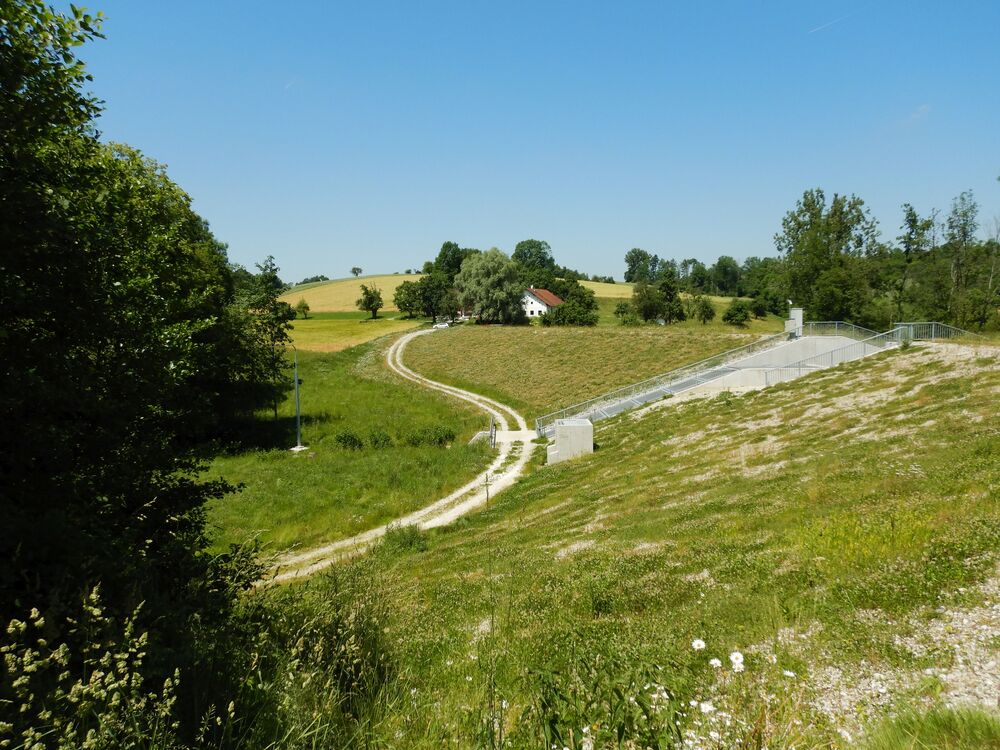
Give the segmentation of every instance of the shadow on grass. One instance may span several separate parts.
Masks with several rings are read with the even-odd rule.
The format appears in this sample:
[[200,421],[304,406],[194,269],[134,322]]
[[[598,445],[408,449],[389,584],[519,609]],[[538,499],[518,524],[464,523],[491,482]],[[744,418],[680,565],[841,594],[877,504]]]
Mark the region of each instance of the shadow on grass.
[[[296,420],[294,415],[282,415],[277,418],[262,415],[237,419],[230,423],[220,439],[221,452],[226,455],[236,455],[250,451],[288,449],[296,445]],[[302,415],[301,423],[302,429],[330,422],[332,418],[329,413],[322,412],[317,414]]]

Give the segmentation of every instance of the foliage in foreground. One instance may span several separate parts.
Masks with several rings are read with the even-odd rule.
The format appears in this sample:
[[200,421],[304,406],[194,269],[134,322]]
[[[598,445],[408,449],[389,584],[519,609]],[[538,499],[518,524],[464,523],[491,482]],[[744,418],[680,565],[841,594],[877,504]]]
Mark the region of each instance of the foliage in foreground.
[[[282,351],[292,310],[275,298],[283,285],[270,258],[256,275],[229,265],[225,249],[191,207],[191,200],[159,166],[131,147],[100,143],[94,124],[100,105],[83,89],[89,79],[74,50],[99,35],[100,20],[73,6],[65,16],[38,2],[5,0],[0,7],[0,65],[4,103],[0,110],[0,231],[5,245],[0,264],[0,504],[0,623],[23,617],[35,607],[46,624],[45,640],[80,655],[93,645],[81,630],[68,625],[81,597],[99,585],[109,624],[148,632],[148,659],[133,664],[149,682],[161,684],[179,668],[196,674],[213,656],[213,639],[235,605],[235,591],[247,583],[233,577],[229,558],[207,555],[203,505],[232,488],[222,479],[199,478],[201,463],[235,418],[276,404],[286,389]],[[177,692],[179,712],[189,718],[218,695]],[[207,669],[203,686],[216,685],[217,672]]]
[[[325,577],[321,597],[308,590],[245,593],[228,620],[223,643],[214,647],[219,663],[203,666],[192,675],[179,670],[153,686],[145,675],[149,644],[147,634],[139,631],[135,615],[118,622],[104,610],[98,590],[91,591],[64,626],[74,645],[49,638],[54,625],[35,610],[9,622],[0,640],[4,669],[0,674],[0,746],[9,750],[93,750],[249,747],[253,748],[356,747],[372,734],[372,725],[396,699],[396,660],[382,630],[387,608],[376,577],[361,565]],[[197,693],[207,669],[219,670],[218,678],[226,680],[225,701],[207,706],[196,725],[186,726],[182,696]]]

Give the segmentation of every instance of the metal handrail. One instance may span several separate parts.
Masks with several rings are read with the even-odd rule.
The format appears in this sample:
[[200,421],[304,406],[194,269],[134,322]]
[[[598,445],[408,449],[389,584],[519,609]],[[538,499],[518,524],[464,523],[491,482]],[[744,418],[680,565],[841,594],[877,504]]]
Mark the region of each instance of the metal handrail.
[[879,335],[879,332],[855,324],[842,321],[810,321],[804,323],[802,327],[802,335],[830,335],[826,329],[833,328],[832,335],[841,335],[856,338],[859,340]]
[[981,335],[951,325],[933,321],[911,321],[894,323],[895,326],[906,328],[909,340],[929,340],[959,338],[969,336],[977,338],[985,338]]

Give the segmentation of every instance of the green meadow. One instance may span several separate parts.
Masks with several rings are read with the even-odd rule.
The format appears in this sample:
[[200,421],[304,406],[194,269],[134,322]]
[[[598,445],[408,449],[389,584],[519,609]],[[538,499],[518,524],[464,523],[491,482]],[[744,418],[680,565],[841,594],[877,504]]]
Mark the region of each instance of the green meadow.
[[[460,401],[418,387],[390,373],[383,360],[384,339],[334,353],[299,351],[303,442],[310,450],[295,454],[287,449],[295,444],[294,401],[291,397],[280,406],[277,421],[261,414],[254,430],[261,436],[258,448],[217,457],[207,470],[210,476],[220,475],[244,489],[210,505],[209,520],[215,531],[215,546],[221,549],[254,536],[272,550],[314,545],[368,529],[415,510],[466,483],[489,463],[491,453],[481,445],[467,445],[471,436],[488,425],[483,413]],[[450,435],[441,445],[428,443]]]

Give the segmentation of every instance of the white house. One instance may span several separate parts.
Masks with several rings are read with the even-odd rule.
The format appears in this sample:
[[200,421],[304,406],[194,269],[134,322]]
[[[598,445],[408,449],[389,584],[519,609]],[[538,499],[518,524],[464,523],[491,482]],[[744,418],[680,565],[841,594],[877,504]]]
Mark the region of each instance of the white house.
[[547,312],[557,306],[563,304],[563,300],[553,293],[545,289],[531,287],[524,292],[523,297],[523,305],[526,315],[530,318],[537,317]]

